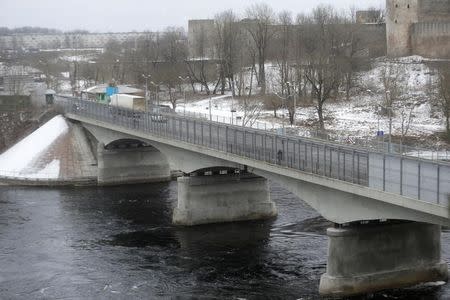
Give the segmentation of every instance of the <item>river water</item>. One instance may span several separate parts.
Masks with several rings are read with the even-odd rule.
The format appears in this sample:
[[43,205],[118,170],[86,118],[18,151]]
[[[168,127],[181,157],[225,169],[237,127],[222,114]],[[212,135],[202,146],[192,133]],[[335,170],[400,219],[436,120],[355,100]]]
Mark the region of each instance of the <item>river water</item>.
[[[317,299],[319,279],[326,269],[327,238],[324,231],[331,225],[296,197],[276,185],[271,184],[271,196],[277,204],[279,216],[273,220],[199,226],[191,228],[176,227],[171,225],[172,208],[176,205],[177,192],[176,181],[170,183],[101,188],[95,187],[57,189],[0,187],[0,299],[126,299],[135,298],[158,299]],[[383,292],[362,298],[375,299],[450,299],[450,286],[423,285],[408,289]],[[450,232],[443,231],[443,260],[450,261]]]

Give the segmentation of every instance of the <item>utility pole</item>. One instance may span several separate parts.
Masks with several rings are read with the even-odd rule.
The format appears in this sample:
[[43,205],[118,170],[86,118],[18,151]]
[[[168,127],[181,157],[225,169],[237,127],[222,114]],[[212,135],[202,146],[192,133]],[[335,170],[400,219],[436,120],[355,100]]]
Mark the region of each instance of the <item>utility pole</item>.
[[151,76],[150,74],[144,75],[146,74],[142,74],[142,77],[145,78],[145,85],[146,83],[145,88],[145,110],[148,111],[149,105],[148,105],[149,100],[148,91],[148,79],[152,77]]
[[[282,99],[282,104],[283,102],[282,107],[284,111],[286,107],[285,108],[285,103],[288,98],[289,97],[284,97],[280,95],[277,93],[274,94],[281,99]],[[283,136],[285,133],[285,119],[284,112],[283,110],[283,115],[282,126]]]
[[388,109],[389,127],[389,132],[388,149],[388,153],[391,153],[392,149],[391,150],[392,144],[392,104],[391,97],[391,93],[389,90],[386,92],[389,102],[388,100],[389,106],[386,108]]

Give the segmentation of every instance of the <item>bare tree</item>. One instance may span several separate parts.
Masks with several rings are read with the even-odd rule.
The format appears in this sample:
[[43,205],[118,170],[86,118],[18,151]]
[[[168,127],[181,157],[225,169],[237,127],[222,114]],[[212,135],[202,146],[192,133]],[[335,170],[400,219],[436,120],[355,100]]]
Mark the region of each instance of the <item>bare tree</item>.
[[388,151],[391,151],[390,147],[392,142],[392,124],[394,112],[394,106],[400,99],[403,93],[403,87],[400,82],[401,70],[400,66],[392,64],[387,62],[382,70],[381,75],[381,80],[383,85],[384,93],[384,98],[383,109],[384,113],[388,115],[389,125],[389,147]]
[[219,61],[219,74],[221,85],[221,93],[224,94],[227,82],[227,80],[229,85],[234,97],[235,95],[235,90],[234,75],[238,67],[238,59],[240,43],[240,34],[237,17],[232,10],[227,10],[215,16],[215,45],[216,51]]
[[285,95],[287,88],[287,82],[292,79],[290,75],[291,67],[290,69],[291,62],[292,40],[292,16],[290,12],[286,11],[281,11],[278,17],[279,23],[277,27],[277,37],[278,47],[277,64],[279,72],[279,84],[281,88],[281,95]]
[[320,6],[313,11],[314,25],[309,33],[306,43],[306,57],[305,76],[311,86],[313,98],[316,100],[316,108],[318,115],[320,129],[324,129],[324,122],[323,109],[324,103],[332,97],[332,93],[337,91],[340,85],[341,79],[341,71],[338,63],[336,51],[342,44],[333,28],[337,22],[337,18],[332,7]]
[[172,28],[170,27],[165,30],[161,40],[161,49],[163,61],[165,62],[164,70],[159,70],[158,77],[165,86],[169,96],[169,100],[172,105],[172,107],[175,111],[178,98],[176,94],[177,87],[180,83],[179,76],[184,75],[184,69],[183,64],[187,57],[187,50],[185,42],[184,44],[185,36],[183,28]]
[[248,8],[246,12],[247,20],[245,20],[245,27],[251,38],[256,54],[258,65],[258,81],[261,88],[260,92],[263,96],[266,92],[266,83],[265,64],[267,57],[267,53],[268,47],[275,33],[275,29],[273,25],[274,21],[274,11],[267,4],[262,3],[258,4],[254,4]]
[[450,139],[450,65],[446,65],[438,69],[439,78],[438,85],[439,93],[437,103],[437,105],[444,116],[446,125],[446,134],[448,139]]

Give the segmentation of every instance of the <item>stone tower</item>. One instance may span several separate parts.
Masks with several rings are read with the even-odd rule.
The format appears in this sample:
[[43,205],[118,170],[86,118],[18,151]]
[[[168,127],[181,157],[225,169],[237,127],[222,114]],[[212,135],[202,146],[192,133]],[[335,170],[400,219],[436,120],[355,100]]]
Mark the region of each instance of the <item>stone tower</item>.
[[387,15],[386,19],[387,39],[387,52],[388,56],[395,57],[413,55],[420,55],[431,58],[450,58],[450,0],[386,0]]
[[387,38],[387,52],[388,56],[398,57],[399,56],[407,56],[412,54],[412,40],[411,31],[413,24],[418,22],[419,16],[419,0],[386,0],[386,6],[387,14],[386,18]]

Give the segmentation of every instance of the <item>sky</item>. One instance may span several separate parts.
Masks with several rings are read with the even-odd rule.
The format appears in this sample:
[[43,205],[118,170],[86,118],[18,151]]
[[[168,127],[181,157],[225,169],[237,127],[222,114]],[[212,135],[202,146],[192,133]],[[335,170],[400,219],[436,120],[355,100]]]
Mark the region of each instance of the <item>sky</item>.
[[69,30],[82,29],[94,32],[111,32],[142,31],[146,30],[155,31],[160,31],[169,26],[183,27],[187,28],[188,19],[202,19],[213,18],[215,14],[228,9],[232,9],[242,17],[245,13],[245,9],[254,3],[264,2],[271,6],[275,11],[288,10],[295,15],[300,12],[308,13],[319,4],[331,5],[339,9],[348,9],[352,6],[363,9],[369,7],[384,8],[386,0],[275,0],[257,1],[235,0],[218,1],[204,0],[96,0],[78,0],[74,1],[52,0],[0,0],[0,27],[10,27],[35,26],[59,29],[64,31]]

